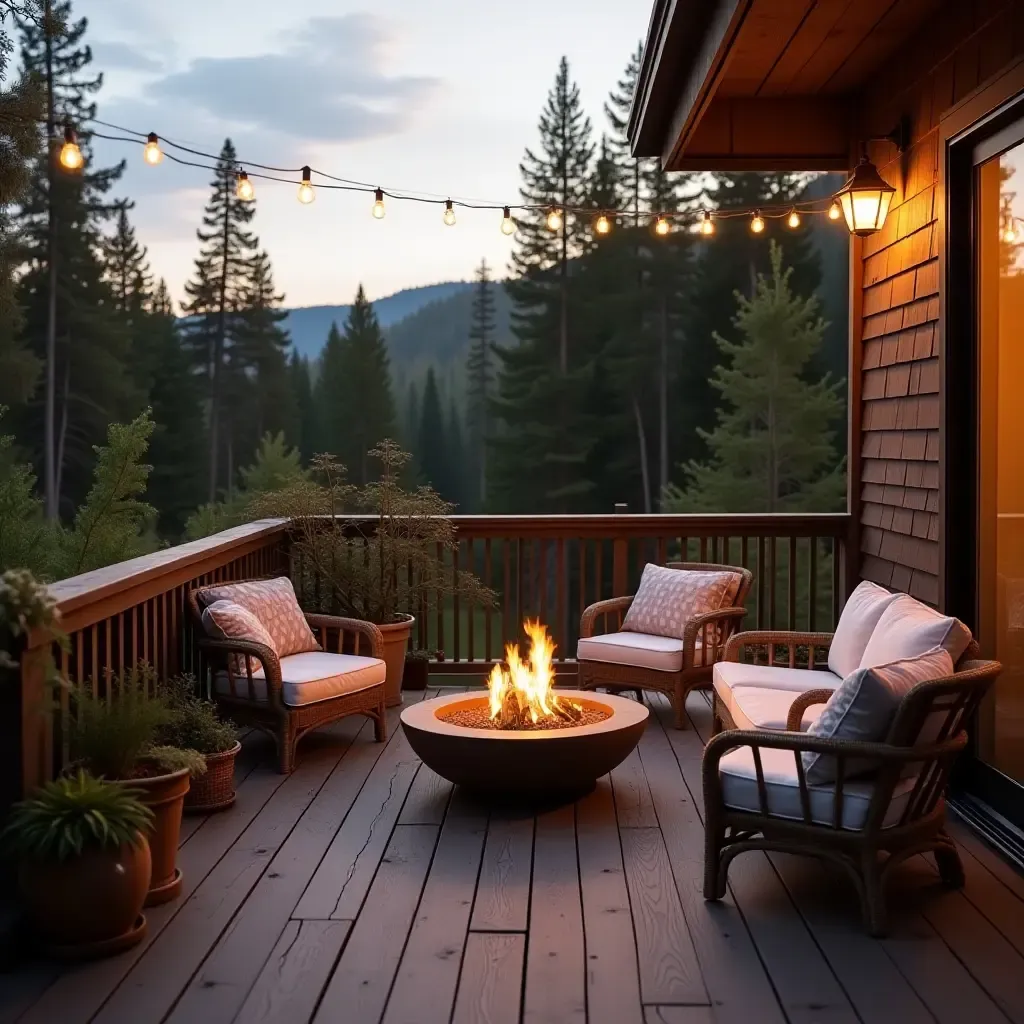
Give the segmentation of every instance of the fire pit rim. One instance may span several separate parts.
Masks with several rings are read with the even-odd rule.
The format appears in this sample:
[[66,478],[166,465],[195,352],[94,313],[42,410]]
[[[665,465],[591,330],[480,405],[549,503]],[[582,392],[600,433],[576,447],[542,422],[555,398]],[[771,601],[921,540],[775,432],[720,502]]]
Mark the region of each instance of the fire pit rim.
[[402,723],[414,728],[442,735],[493,740],[522,741],[545,739],[568,739],[574,736],[591,735],[622,730],[644,722],[650,715],[646,705],[631,699],[609,694],[596,695],[590,691],[557,689],[552,692],[559,697],[608,708],[612,713],[600,722],[563,728],[521,730],[466,727],[448,722],[437,713],[445,707],[474,699],[487,701],[486,690],[479,694],[463,692],[420,701],[403,709],[400,716]]

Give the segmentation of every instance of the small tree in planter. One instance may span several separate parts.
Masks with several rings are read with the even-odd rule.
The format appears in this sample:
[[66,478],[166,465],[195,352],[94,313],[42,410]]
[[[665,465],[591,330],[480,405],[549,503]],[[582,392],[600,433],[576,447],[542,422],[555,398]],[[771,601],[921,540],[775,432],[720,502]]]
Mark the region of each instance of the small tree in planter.
[[207,768],[203,774],[192,779],[184,804],[185,812],[202,813],[225,809],[235,802],[235,793],[233,784],[235,759],[241,747],[235,725],[220,718],[213,703],[198,696],[198,687],[195,678],[186,674],[169,681],[161,688],[169,705],[170,717],[159,729],[160,742],[177,747],[195,750],[203,756]]
[[151,857],[146,835],[154,817],[137,792],[79,772],[76,776],[60,778],[41,787],[34,795],[15,806],[3,835],[6,847],[19,860],[19,889],[32,931],[53,954],[77,959],[116,953],[133,946],[145,936],[146,923],[140,912],[151,883]]
[[402,473],[411,456],[387,438],[368,453],[379,466],[379,477],[359,488],[345,482],[345,470],[332,455],[318,455],[313,459],[311,479],[298,481],[284,490],[259,497],[250,510],[257,516],[282,516],[292,519],[292,544],[296,567],[294,583],[304,607],[371,621],[384,633],[388,705],[400,704],[405,653],[414,618],[412,611],[436,609],[438,603],[457,595],[469,603],[489,607],[495,596],[471,573],[454,569],[451,557],[457,548],[457,530],[450,517],[455,508],[427,486],[408,491],[401,484]]
[[403,686],[405,690],[423,691],[427,687],[429,664],[432,655],[429,650],[416,649],[408,652],[406,656],[405,671]]
[[191,775],[201,775],[205,770],[205,759],[196,751],[162,743],[161,729],[171,721],[172,713],[165,697],[158,692],[155,669],[142,662],[129,671],[108,681],[108,694],[96,694],[88,684],[71,684],[72,710],[70,736],[71,762],[106,780],[141,791],[143,800],[153,811],[154,817],[149,836],[154,871],[146,905],[156,905],[177,897],[181,888],[181,875],[175,866],[184,799]]

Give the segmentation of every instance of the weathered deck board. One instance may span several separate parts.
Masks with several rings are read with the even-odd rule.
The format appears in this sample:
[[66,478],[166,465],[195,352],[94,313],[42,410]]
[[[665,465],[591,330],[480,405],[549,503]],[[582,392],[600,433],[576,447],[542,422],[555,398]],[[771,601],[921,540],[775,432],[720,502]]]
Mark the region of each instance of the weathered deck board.
[[364,910],[354,925],[338,964],[328,984],[314,1019],[317,1024],[351,1024],[356,1021],[369,1023],[379,1020],[384,1009],[433,854],[438,835],[437,826],[415,825],[396,827],[367,896]]
[[470,934],[468,938],[452,1024],[515,1024],[519,1023],[526,940],[522,933],[507,934],[492,932]]
[[147,912],[153,933],[139,949],[97,964],[61,969],[30,960],[18,975],[0,975],[0,1022],[268,1024],[344,1021],[348,1024],[584,1024],[942,1024],[1024,1022],[1024,879],[956,820],[950,827],[963,848],[968,887],[961,894],[942,891],[930,859],[916,858],[898,868],[891,882],[892,935],[881,942],[863,934],[854,889],[845,878],[807,858],[744,853],[732,864],[728,896],[717,904],[704,902],[701,755],[711,716],[704,695],[693,694],[687,707],[696,729],[675,731],[667,703],[658,696],[637,753],[575,805],[539,812],[482,806],[437,780],[409,751],[393,710],[389,743],[378,746],[360,721],[341,722],[304,743],[296,773],[283,779],[264,757],[240,781],[235,808],[200,820],[179,849],[187,897]]
[[448,1024],[454,1002],[487,824],[486,811],[457,793],[444,823],[412,928],[397,972],[384,1019],[386,1024]]
[[[288,923],[235,1020],[240,1024],[292,1024],[310,1019],[351,927],[349,921],[303,921],[293,920]],[[192,1019],[198,1021],[207,1019],[200,1016]]]
[[587,1004],[589,1024],[643,1024],[637,959],[633,952],[635,942],[621,848],[615,813],[616,808],[609,779],[600,780],[595,790],[577,804],[577,839],[586,951]]
[[569,1024],[586,1021],[586,994],[583,927],[576,848],[574,806],[569,806],[538,815],[536,825],[523,1015],[523,1024]]
[[516,931],[525,931],[527,927],[534,840],[534,819],[532,815],[514,815],[492,812],[486,842],[471,922],[471,930]]

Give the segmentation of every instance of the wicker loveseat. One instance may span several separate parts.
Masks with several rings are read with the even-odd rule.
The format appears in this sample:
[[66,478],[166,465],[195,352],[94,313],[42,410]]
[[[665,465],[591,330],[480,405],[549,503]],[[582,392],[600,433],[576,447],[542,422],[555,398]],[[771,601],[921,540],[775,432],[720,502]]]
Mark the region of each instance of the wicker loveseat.
[[[850,627],[841,621],[842,634],[747,632],[732,636],[714,679],[716,732],[703,753],[703,781],[706,818],[705,899],[723,898],[731,858],[746,850],[765,849],[818,856],[839,864],[856,884],[867,929],[877,936],[887,929],[883,886],[893,866],[915,853],[933,852],[943,882],[952,888],[963,885],[963,873],[956,847],[945,832],[945,794],[953,761],[968,741],[966,725],[1002,667],[996,662],[979,660],[979,649],[964,626],[927,609],[919,613],[905,596],[885,594],[884,601],[926,623],[925,636],[935,638],[948,622],[956,624],[942,637],[949,646],[914,655],[913,621],[895,616],[895,642],[906,650],[907,660],[883,664],[866,649],[859,656],[870,663],[844,677],[832,670],[858,657],[850,648]],[[887,717],[857,718],[852,705],[842,701],[864,683],[865,673],[875,673],[874,711],[878,713],[877,693],[887,693],[895,710],[880,733],[869,740],[842,737]],[[904,687],[887,691],[876,673],[900,674],[917,665],[918,676],[903,675]],[[922,666],[940,659],[949,670],[935,678],[921,678]],[[827,760],[826,782],[812,768],[819,759]],[[831,649],[837,638],[846,649],[841,658]],[[767,663],[749,663],[743,657],[760,654]]]
[[[364,621],[328,615],[301,613],[321,649],[281,657],[267,644],[233,638],[215,638],[207,634],[202,615],[212,598],[219,598],[235,584],[218,584],[190,590],[188,598],[198,637],[198,645],[211,672],[213,697],[236,722],[265,730],[275,739],[281,774],[292,772],[298,741],[310,731],[355,713],[372,718],[377,742],[386,740],[383,638],[377,626]],[[266,581],[242,581],[243,585]]]
[[692,618],[687,622],[681,638],[621,630],[621,625],[634,600],[634,594],[602,601],[587,607],[582,615],[577,655],[580,689],[601,687],[617,690],[652,690],[666,694],[673,704],[676,728],[686,728],[685,700],[690,689],[711,684],[713,666],[722,657],[727,641],[745,616],[744,603],[750,589],[753,575],[743,567],[705,563],[671,562],[664,568],[704,573],[733,574],[738,578],[727,606]]

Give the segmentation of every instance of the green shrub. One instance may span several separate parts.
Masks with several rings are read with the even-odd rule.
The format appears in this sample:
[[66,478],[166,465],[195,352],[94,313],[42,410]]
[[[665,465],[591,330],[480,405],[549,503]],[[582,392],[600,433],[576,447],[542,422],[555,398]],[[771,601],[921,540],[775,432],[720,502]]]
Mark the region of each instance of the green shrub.
[[183,675],[164,684],[163,691],[170,710],[169,720],[160,727],[159,734],[162,742],[181,748],[190,748],[204,755],[217,754],[231,749],[237,741],[237,731],[233,724],[220,718],[214,704],[196,695],[196,680],[191,675]]

